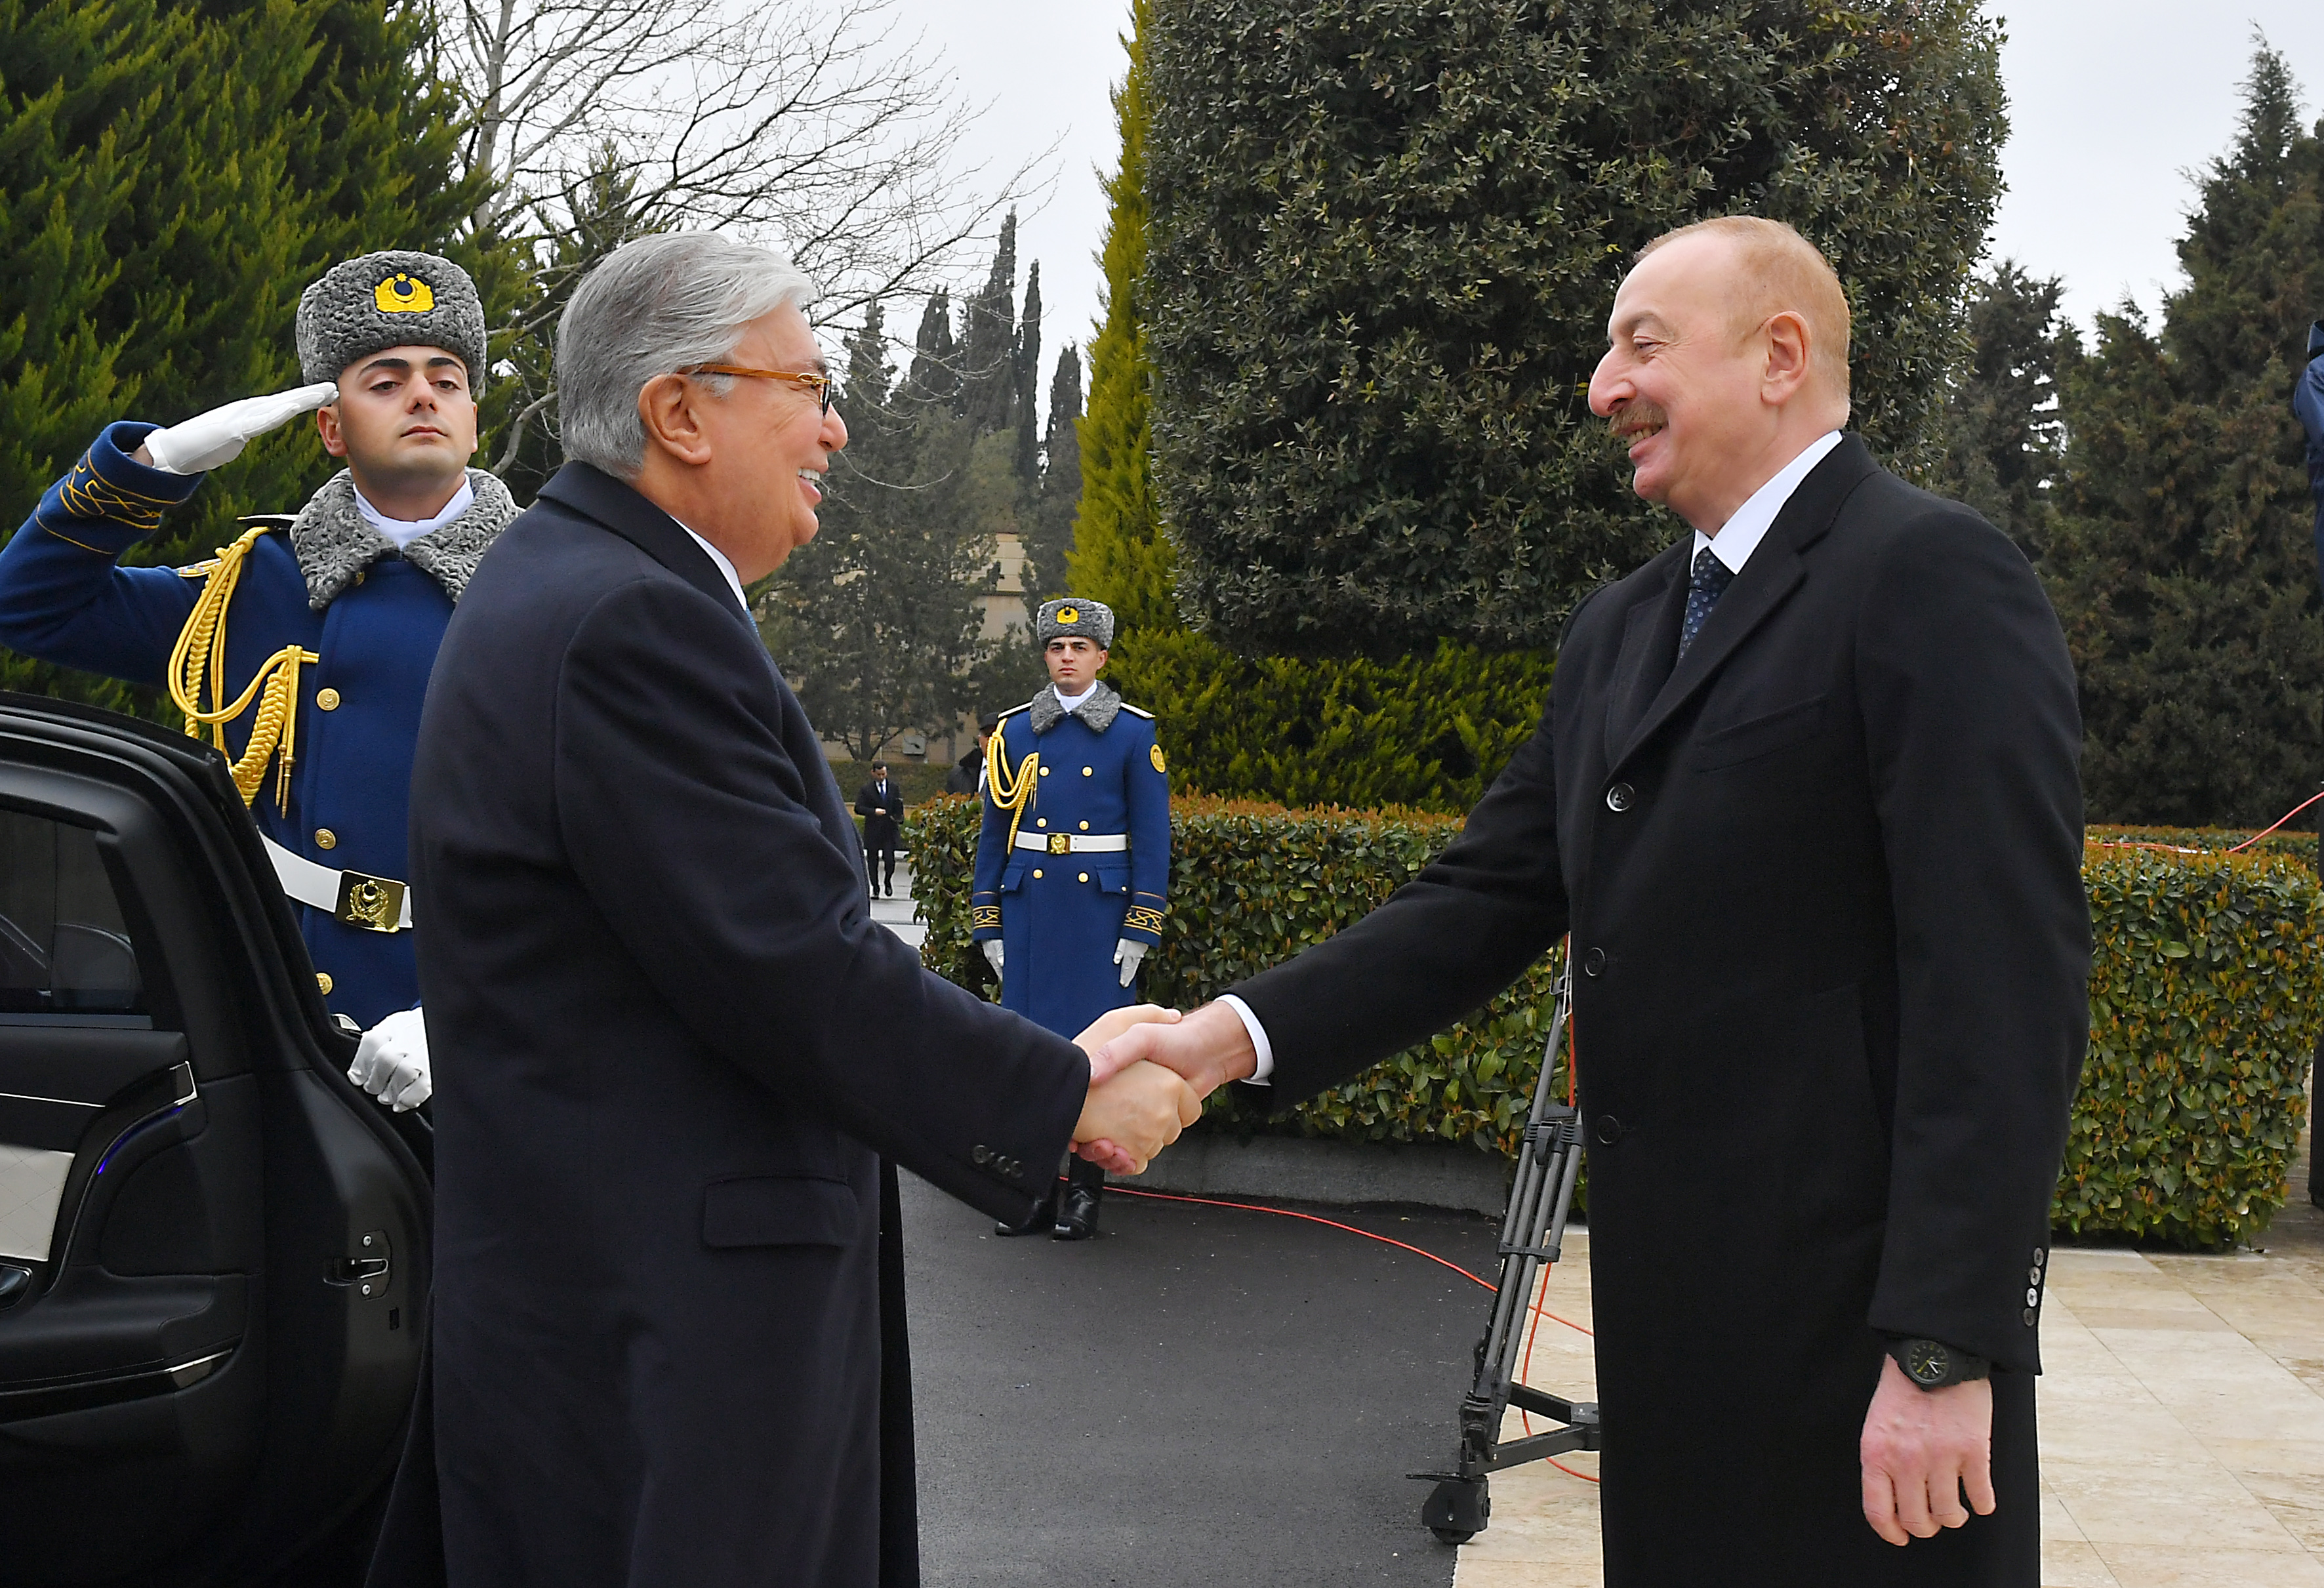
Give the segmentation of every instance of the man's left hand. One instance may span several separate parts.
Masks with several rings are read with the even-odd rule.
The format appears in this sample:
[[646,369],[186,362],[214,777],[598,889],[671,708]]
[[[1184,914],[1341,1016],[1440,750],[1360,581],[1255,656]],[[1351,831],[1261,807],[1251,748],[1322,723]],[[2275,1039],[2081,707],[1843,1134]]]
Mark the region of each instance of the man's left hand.
[[1131,984],[1148,947],[1144,942],[1125,938],[1118,939],[1114,961],[1120,967],[1120,985],[1126,988]]
[[355,1057],[347,1073],[350,1080],[396,1112],[405,1112],[424,1103],[433,1092],[426,1030],[420,1009],[400,1011],[387,1016],[363,1036]]
[[1990,1380],[1977,1380],[1925,1391],[1913,1383],[1893,1358],[1884,1358],[1881,1377],[1864,1425],[1860,1444],[1863,1513],[1880,1537],[1901,1547],[1912,1537],[1927,1538],[1967,1523],[1961,1491],[1978,1515],[1991,1515],[1997,1505],[1989,1471],[1992,1402]]

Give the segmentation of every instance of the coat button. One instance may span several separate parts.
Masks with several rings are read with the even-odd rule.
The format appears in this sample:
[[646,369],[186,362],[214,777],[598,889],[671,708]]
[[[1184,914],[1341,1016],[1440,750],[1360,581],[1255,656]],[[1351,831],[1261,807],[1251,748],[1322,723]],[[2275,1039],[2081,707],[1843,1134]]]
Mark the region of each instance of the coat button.
[[1082,775],[1088,777],[1093,775],[1093,768],[1085,765],[1082,770]]
[[990,1149],[984,1145],[979,1144],[973,1149],[972,1157],[974,1163],[981,1167],[985,1165],[990,1161],[991,1155]]
[[2029,1269],[2028,1279],[2029,1285],[2037,1287],[2041,1284],[2043,1277],[2042,1268],[2036,1267]]
[[2043,1248],[2037,1246],[2032,1250],[2031,1262],[2037,1267],[2043,1265],[2046,1260],[2046,1253]]
[[1041,776],[1047,776],[1050,774],[1052,769],[1047,766],[1043,766],[1039,768],[1039,772]]
[[1036,868],[1031,874],[1034,879],[1038,880],[1042,879],[1044,875],[1044,872],[1039,868]]
[[1078,874],[1078,882],[1085,883],[1090,881],[1089,873],[1084,872]]
[[2029,1288],[2025,1294],[2026,1306],[2030,1308],[2039,1306],[2039,1291],[2035,1288]]
[[327,851],[335,848],[337,841],[336,835],[328,828],[318,828],[315,834],[315,842],[319,848]]
[[1587,951],[1583,958],[1582,966],[1585,974],[1593,978],[1599,976],[1604,968],[1605,957],[1602,948],[1593,947]]
[[2037,1314],[2034,1308],[2028,1306],[2022,1314],[2022,1321],[2024,1325],[2029,1327],[2034,1326],[2036,1321]]
[[1037,826],[1045,828],[1047,826],[1046,818],[1037,818]]
[[1086,821],[1083,821],[1078,824],[1080,830],[1087,831],[1090,824]]
[[1634,801],[1635,790],[1628,782],[1618,782],[1608,789],[1605,799],[1608,808],[1616,813],[1622,813],[1630,808]]
[[1618,1142],[1625,1131],[1619,1121],[1614,1115],[1601,1115],[1597,1123],[1595,1132],[1597,1140],[1602,1144],[1610,1146]]
[[327,973],[317,972],[316,980],[320,992],[327,995],[333,989],[333,978]]
[[336,710],[341,702],[341,696],[335,688],[327,687],[318,691],[316,697],[316,704],[320,710],[327,711]]

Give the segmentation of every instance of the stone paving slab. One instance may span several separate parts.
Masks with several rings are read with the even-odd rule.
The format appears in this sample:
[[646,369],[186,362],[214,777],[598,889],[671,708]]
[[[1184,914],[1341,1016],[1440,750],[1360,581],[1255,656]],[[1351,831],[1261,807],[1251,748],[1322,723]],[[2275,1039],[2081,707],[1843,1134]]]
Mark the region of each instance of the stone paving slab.
[[[2324,1214],[2301,1203],[2282,1213],[2260,1250],[2207,1256],[2068,1246],[2054,1254],[2043,1327],[2046,1371],[2040,1383],[2044,1588],[2324,1588]],[[1596,1503],[1592,1486],[1544,1464],[1495,1478],[1491,1527],[1459,1554],[1455,1588],[1600,1588]],[[1545,1320],[1536,1329],[1528,1380],[1557,1392],[1594,1393],[1590,1339]],[[1537,1305],[1586,1327],[1591,1322],[1586,1232],[1568,1234],[1565,1262],[1545,1281]],[[1595,1472],[1594,1455],[1563,1458],[1577,1472]],[[1508,1434],[1523,1432],[1512,1413]]]

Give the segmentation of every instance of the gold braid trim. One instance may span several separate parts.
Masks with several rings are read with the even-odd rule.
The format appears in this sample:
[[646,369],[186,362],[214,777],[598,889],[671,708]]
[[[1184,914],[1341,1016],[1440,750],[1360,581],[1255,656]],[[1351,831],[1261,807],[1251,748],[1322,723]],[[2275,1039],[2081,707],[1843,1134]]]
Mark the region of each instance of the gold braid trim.
[[1159,936],[1163,930],[1164,916],[1162,911],[1150,907],[1133,905],[1126,910],[1122,929],[1148,931]]
[[158,529],[169,503],[117,486],[94,471],[92,454],[87,453],[60,485],[60,498],[68,510],[77,517],[108,519],[125,524],[145,536]]
[[[256,697],[258,705],[244,754],[232,766],[232,776],[246,804],[254,802],[268,762],[281,749],[275,793],[278,808],[287,812],[290,780],[294,762],[299,678],[302,666],[319,662],[318,655],[292,643],[262,663],[241,695],[229,705],[217,705],[225,698],[226,614],[250,549],[270,527],[263,526],[246,531],[231,545],[222,548],[173,650],[167,676],[171,698],[187,719],[187,735],[198,738],[207,725],[219,751],[228,751],[225,725],[243,713]],[[205,689],[213,708],[202,707]]]
[[1022,817],[1032,802],[1039,768],[1038,749],[1028,749],[1013,771],[1008,765],[1004,736],[997,730],[991,736],[986,761],[987,789],[997,808],[1012,812],[1007,850],[1013,852]]

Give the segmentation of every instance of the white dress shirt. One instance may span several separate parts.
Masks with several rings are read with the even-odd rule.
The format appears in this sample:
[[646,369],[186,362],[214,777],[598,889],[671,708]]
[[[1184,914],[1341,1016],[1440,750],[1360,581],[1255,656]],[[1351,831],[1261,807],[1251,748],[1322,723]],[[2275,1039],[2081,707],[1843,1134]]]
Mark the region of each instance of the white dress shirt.
[[[1759,489],[1712,536],[1695,531],[1690,561],[1707,545],[1731,573],[1738,573],[1800,484],[1843,438],[1836,429],[1818,438]],[[1273,1067],[1272,1046],[1259,1018],[1240,998],[1227,992],[1217,1000],[1230,1007],[1242,1022],[1257,1055],[1256,1067],[1250,1080],[1255,1083],[1269,1082]]]
[[680,522],[679,527],[707,554],[724,578],[745,615],[749,615],[748,604],[735,568],[725,555],[706,539]]
[[1689,565],[1708,546],[1730,573],[1739,574],[1755,549],[1806,475],[1841,441],[1841,433],[1834,429],[1810,443],[1794,459],[1760,487],[1713,535],[1695,531]]
[[361,518],[401,550],[414,540],[458,517],[475,503],[474,485],[464,476],[461,485],[445,506],[432,517],[419,521],[406,521],[389,518],[365,498],[359,488],[353,492]]

